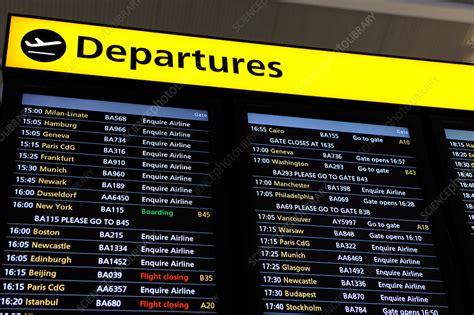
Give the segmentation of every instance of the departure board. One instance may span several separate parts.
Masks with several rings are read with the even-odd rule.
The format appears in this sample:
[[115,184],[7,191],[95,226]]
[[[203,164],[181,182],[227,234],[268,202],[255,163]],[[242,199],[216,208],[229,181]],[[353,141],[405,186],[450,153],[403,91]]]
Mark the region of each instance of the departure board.
[[21,106],[22,115],[18,130],[15,165],[13,169],[10,202],[7,211],[1,275],[0,314],[111,314],[120,312],[130,314],[187,314],[216,314],[215,245],[212,198],[208,188],[203,182],[211,167],[210,125],[207,110],[157,106],[29,94],[23,94]]
[[448,147],[456,179],[453,182],[458,189],[462,199],[462,203],[467,216],[471,237],[474,237],[474,131],[451,129],[445,129],[445,135],[448,143]]
[[423,314],[450,314],[429,224],[420,214],[424,207],[424,199],[414,151],[414,145],[409,128],[252,113],[248,113],[249,132],[255,135],[250,151],[256,250],[249,261],[258,271],[259,314]]

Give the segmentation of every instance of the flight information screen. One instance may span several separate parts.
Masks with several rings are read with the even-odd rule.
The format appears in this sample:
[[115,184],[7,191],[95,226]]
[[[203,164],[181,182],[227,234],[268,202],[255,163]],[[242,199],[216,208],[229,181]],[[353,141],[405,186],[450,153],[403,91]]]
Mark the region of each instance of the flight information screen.
[[23,114],[18,129],[18,137],[9,199],[4,234],[4,249],[1,260],[0,314],[111,314],[121,312],[129,314],[158,314],[173,313],[216,314],[215,253],[213,211],[209,189],[203,182],[210,171],[210,129],[208,111],[28,94],[23,94],[21,108]]
[[248,113],[249,132],[255,134],[255,141],[250,145],[256,250],[248,261],[258,269],[259,314],[393,314],[449,314],[446,298],[429,224],[419,215],[425,206],[410,132],[408,128],[250,113]]
[[448,142],[448,148],[450,153],[452,164],[455,174],[455,183],[458,188],[462,198],[462,203],[467,216],[470,229],[471,237],[474,237],[474,131],[451,129],[445,129],[445,135]]

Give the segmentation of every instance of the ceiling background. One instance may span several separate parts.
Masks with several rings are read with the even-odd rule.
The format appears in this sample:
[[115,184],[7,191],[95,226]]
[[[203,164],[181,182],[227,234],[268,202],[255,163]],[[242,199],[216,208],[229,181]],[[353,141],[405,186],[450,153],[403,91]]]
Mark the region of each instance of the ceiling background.
[[356,40],[351,43],[345,50],[359,52],[460,62],[474,63],[474,5],[471,0],[459,0],[455,2],[436,0],[318,0],[289,0],[285,1],[259,0],[79,0],[0,0],[0,44],[3,48],[6,22],[8,13],[25,14],[106,24],[211,36],[329,49],[335,49],[370,15],[373,21]]

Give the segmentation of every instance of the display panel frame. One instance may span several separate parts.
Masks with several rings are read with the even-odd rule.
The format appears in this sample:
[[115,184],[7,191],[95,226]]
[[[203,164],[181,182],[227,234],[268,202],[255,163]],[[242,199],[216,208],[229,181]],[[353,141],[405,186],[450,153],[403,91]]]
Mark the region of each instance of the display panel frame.
[[[224,89],[183,86],[180,100],[186,98],[190,107],[196,107],[192,97],[210,101],[213,105],[217,119],[211,120],[214,124],[211,136],[216,137],[215,161],[222,161],[225,157],[225,152],[229,152],[245,137],[247,129],[246,111],[259,111],[263,113],[300,116],[313,116],[314,118],[340,120],[342,115],[348,120],[360,120],[369,123],[384,123],[386,117],[396,117],[397,113],[410,117],[418,131],[426,131],[426,113],[441,113],[447,115],[452,115],[461,113],[472,114],[468,112],[411,107],[403,105],[399,107],[380,103],[369,103],[362,105],[356,101],[294,96],[290,95],[250,92]],[[8,104],[20,99],[22,91],[53,95],[120,101],[126,100],[139,103],[133,90],[154,94],[159,90],[164,91],[173,85],[165,84],[149,84],[145,82],[129,81],[108,78],[86,77],[70,74],[41,74],[36,71],[10,71],[6,79],[4,102]],[[218,226],[222,236],[216,244],[220,244],[223,257],[231,257],[221,265],[223,283],[220,297],[227,312],[234,314],[245,314],[254,315],[247,309],[253,309],[256,295],[252,293],[253,285],[247,286],[245,292],[236,291],[241,287],[236,283],[244,278],[246,274],[248,251],[246,231],[254,225],[246,225],[244,211],[251,214],[252,209],[238,206],[236,201],[226,214],[226,222]],[[450,283],[448,295],[455,314],[463,314],[464,303],[457,298],[462,296],[461,287],[457,285],[458,276],[449,257],[453,254],[449,249],[449,239],[440,220],[436,220],[440,233],[433,233],[437,238],[445,267],[443,277]],[[247,172],[245,153],[240,158],[239,167],[231,166],[224,178],[227,185],[217,185],[218,199],[222,204],[226,199],[238,196],[236,192],[246,192],[248,186],[244,181],[234,182]],[[428,161],[427,156],[432,154],[432,150],[423,151],[429,146],[420,141],[420,147],[416,149],[425,157],[417,159],[421,162]],[[9,122],[3,114],[6,106],[0,109],[2,121],[2,128]],[[242,204],[247,203],[248,193],[244,193],[238,201]],[[87,97],[76,90],[87,86]],[[116,96],[103,97],[104,89]],[[403,114],[403,107],[409,108],[408,115]],[[230,209],[238,216],[230,218]],[[247,280],[247,284],[254,280],[250,275]],[[229,279],[234,279],[234,285],[227,283]],[[427,179],[428,185],[433,186],[433,182]],[[424,138],[429,144],[429,135]],[[234,300],[233,304],[229,303],[230,297]],[[232,244],[233,248],[229,248],[225,245]],[[8,137],[6,143],[14,137]],[[428,174],[428,179],[434,178]],[[231,239],[231,244],[225,238]],[[177,98],[173,101],[179,103]],[[234,267],[228,268],[232,263]]]
[[[468,305],[470,313],[474,313],[474,301],[471,300],[474,293],[474,236],[471,236],[471,230],[467,219],[459,189],[456,189],[456,192],[448,197],[442,205],[440,209],[445,223],[452,237],[453,243],[455,261],[463,278],[463,283],[464,295]],[[430,120],[432,140],[429,144],[433,147],[432,155],[438,157],[434,160],[442,171],[439,172],[438,191],[442,192],[456,178],[449,148],[449,141],[446,136],[445,129],[453,129],[470,131],[474,131],[474,115],[471,113],[467,113],[461,117],[452,115],[446,116],[434,115],[430,116]]]
[[[243,97],[236,100],[237,105],[233,115],[237,116],[238,135],[233,141],[242,141],[248,134],[248,128],[247,113],[253,113],[278,115],[373,124],[387,124],[390,117],[399,117],[396,110],[390,107],[384,107],[379,104],[360,104],[356,101],[289,97],[282,96],[264,97]],[[241,230],[249,231],[239,249],[245,259],[238,260],[241,268],[246,270],[249,306],[245,311],[249,314],[255,314],[262,315],[257,310],[260,297],[259,287],[255,284],[260,281],[258,277],[259,271],[249,263],[253,254],[257,252],[258,245],[255,233],[254,209],[252,205],[253,194],[250,170],[251,166],[249,149],[239,161],[239,172],[241,176],[239,188],[243,197],[239,206],[244,213],[240,219]],[[450,258],[449,242],[444,230],[442,220],[438,214],[430,217],[433,238],[446,294],[450,309],[452,314],[464,314],[466,307],[460,298],[461,294],[453,267],[453,263]],[[421,125],[422,120],[414,110],[413,113],[403,114],[400,123],[394,125],[409,128],[411,135],[411,139],[415,141],[414,152],[424,197],[426,204],[435,197],[434,177],[431,171],[431,164],[427,157],[424,138]],[[373,110],[367,110],[368,106]]]
[[[209,157],[212,171],[216,162],[222,159],[223,133],[216,130],[227,130],[220,111],[222,100],[212,95],[209,90],[199,89],[191,89],[187,86],[174,84],[147,84],[126,80],[116,79],[86,78],[79,76],[42,74],[31,70],[28,77],[21,74],[10,74],[5,83],[2,105],[0,109],[0,130],[6,130],[5,126],[19,117],[23,93],[28,93],[64,97],[153,105],[152,101],[158,98],[174,87],[179,91],[171,96],[164,106],[207,110],[209,115],[209,129],[210,151]],[[214,215],[214,236],[216,272],[216,289],[218,296],[202,302],[219,303],[219,314],[227,314],[231,310],[232,288],[232,262],[228,245],[228,227],[230,220],[229,213],[226,205],[227,193],[223,187],[224,177],[220,177],[213,181],[210,192],[213,197],[211,201]],[[4,154],[4,169],[13,170],[19,128],[16,126],[13,132],[6,137],[2,146]],[[8,209],[10,202],[7,192],[14,179],[13,171],[9,171],[0,181],[3,193],[3,197],[0,203],[3,209]],[[0,252],[4,252],[6,243],[3,238],[3,231],[6,231],[6,211],[2,211],[0,215],[2,234],[2,243],[0,247]]]

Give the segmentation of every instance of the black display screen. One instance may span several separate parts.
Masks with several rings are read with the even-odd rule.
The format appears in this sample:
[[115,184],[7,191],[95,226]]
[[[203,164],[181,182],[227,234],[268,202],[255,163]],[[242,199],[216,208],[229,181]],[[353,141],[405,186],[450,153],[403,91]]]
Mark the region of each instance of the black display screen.
[[30,94],[23,94],[15,160],[8,208],[4,209],[6,221],[1,273],[0,314],[111,314],[121,312],[129,314],[159,314],[172,313],[217,314],[215,274],[216,266],[213,210],[211,193],[204,181],[210,170],[210,129],[208,111],[204,110],[123,103]]
[[451,165],[454,171],[455,179],[453,182],[454,186],[458,187],[462,200],[463,209],[466,213],[470,231],[471,238],[474,238],[474,131],[454,129],[445,129],[445,135],[447,140],[448,148],[450,155]]
[[250,149],[252,209],[254,217],[255,251],[248,261],[256,267],[258,278],[259,314],[449,314],[445,292],[429,223],[421,215],[425,202],[413,141],[409,128],[254,113],[248,113],[249,132],[256,135]]

